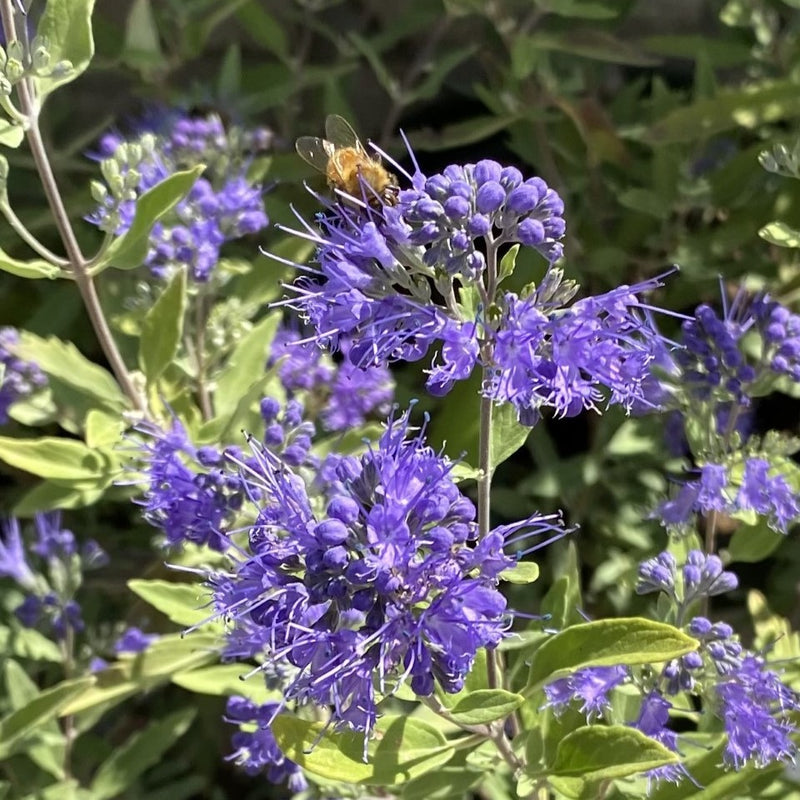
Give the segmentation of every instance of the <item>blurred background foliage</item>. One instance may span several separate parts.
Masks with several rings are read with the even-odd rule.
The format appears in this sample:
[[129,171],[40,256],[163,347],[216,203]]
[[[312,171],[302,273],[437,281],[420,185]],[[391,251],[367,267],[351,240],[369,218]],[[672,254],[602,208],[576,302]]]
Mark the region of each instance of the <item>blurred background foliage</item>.
[[[656,302],[677,311],[691,311],[701,300],[714,303],[740,285],[769,291],[796,310],[800,304],[799,238],[800,183],[761,167],[758,153],[777,144],[794,147],[800,115],[800,2],[796,0],[676,0],[668,4],[637,0],[259,0],[98,0],[94,21],[97,55],[86,75],[54,95],[45,110],[45,133],[68,207],[77,221],[94,208],[87,184],[97,167],[87,156],[102,131],[114,126],[124,133],[141,113],[155,106],[217,111],[226,121],[269,126],[274,133],[274,151],[260,164],[271,222],[292,224],[293,206],[310,215],[316,207],[302,183],[322,189],[322,182],[293,152],[296,136],[321,134],[326,113],[340,113],[410,170],[413,164],[398,132],[403,129],[424,172],[431,174],[448,164],[489,157],[541,176],[565,198],[567,226],[564,271],[592,293],[679,268]],[[580,608],[591,616],[636,612],[638,600],[630,594],[636,562],[664,547],[664,531],[646,515],[668,488],[667,474],[679,474],[681,462],[670,457],[654,424],[612,413],[538,425],[526,443],[496,474],[494,511],[498,522],[559,508],[581,529],[574,537],[586,590]],[[151,770],[132,796],[168,797],[272,797],[282,790],[239,775],[221,760],[230,731],[220,724],[221,699],[196,697],[197,717],[178,751]],[[166,570],[148,546],[153,535],[129,500],[131,490],[116,488],[96,505],[69,513],[70,527],[100,540],[112,555],[111,566],[88,582],[106,600],[85,615],[100,623],[122,615],[140,621],[143,607],[131,607],[125,580],[136,575],[158,576]],[[90,358],[103,362],[76,291],[68,282],[25,281],[1,273],[0,321],[74,342]],[[476,384],[464,383],[441,401],[425,398],[417,365],[397,369],[399,402],[415,396],[432,415],[432,437],[469,462],[477,439]],[[757,567],[737,566],[744,585],[768,590],[771,607],[800,625],[800,548],[794,535]],[[17,215],[52,248],[59,246],[25,147],[8,155],[13,172],[9,190]],[[252,273],[229,287],[243,301],[277,296],[281,271],[257,251],[281,246],[282,234],[274,230],[239,244],[235,255],[253,262]],[[800,432],[800,391],[764,397],[756,413],[764,427]],[[137,699],[125,713],[98,730],[110,741],[142,723],[152,705],[178,708],[180,699],[165,692]],[[534,609],[568,556],[566,545],[548,550],[542,581],[517,589],[511,605]],[[31,485],[27,476],[0,464],[0,507],[8,512]],[[112,270],[100,277],[100,288],[112,316],[121,311],[127,278]],[[523,284],[537,277],[539,265],[520,259],[514,279]],[[21,258],[27,255],[4,227],[0,247]],[[92,226],[77,224],[88,250],[99,234]],[[166,620],[151,619],[151,628],[171,630]],[[663,317],[659,322],[668,334],[678,323]],[[744,592],[733,598],[744,610]]]

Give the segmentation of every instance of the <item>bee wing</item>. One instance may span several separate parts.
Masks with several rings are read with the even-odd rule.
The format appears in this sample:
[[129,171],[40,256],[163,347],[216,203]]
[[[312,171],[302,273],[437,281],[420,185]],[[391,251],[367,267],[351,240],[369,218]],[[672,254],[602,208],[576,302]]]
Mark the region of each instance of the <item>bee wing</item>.
[[318,137],[303,136],[296,140],[296,150],[299,156],[310,165],[322,173],[327,173],[328,162],[335,151],[335,148],[332,143]]
[[326,118],[325,130],[327,139],[338,148],[352,147],[364,153],[364,148],[351,125],[340,115],[332,114]]

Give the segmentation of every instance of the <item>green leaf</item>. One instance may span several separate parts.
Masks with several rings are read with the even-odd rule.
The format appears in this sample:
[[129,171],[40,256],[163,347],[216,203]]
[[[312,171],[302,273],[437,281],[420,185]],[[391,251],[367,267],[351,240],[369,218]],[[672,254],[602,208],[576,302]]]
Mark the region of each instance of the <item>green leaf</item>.
[[180,738],[186,733],[196,714],[196,709],[190,707],[174,712],[163,719],[152,723],[134,734],[122,745],[115,748],[110,757],[100,765],[92,781],[90,794],[98,800],[119,797],[143,773],[150,767],[159,762],[164,753]]
[[676,108],[652,125],[645,135],[645,140],[651,144],[662,144],[684,142],[695,142],[701,138],[708,138],[724,131],[741,126],[750,130],[763,124],[796,117],[800,112],[800,92],[796,83],[787,80],[750,86],[743,89],[720,92],[716,97]]
[[444,764],[452,757],[454,750],[437,728],[409,716],[385,716],[378,720],[375,729],[375,737],[368,742],[367,761],[363,761],[364,749],[364,734],[355,732],[336,733],[328,732],[322,734],[326,724],[303,720],[288,714],[281,714],[272,723],[272,729],[279,746],[286,756],[312,774],[342,783],[391,786],[404,783]]
[[493,469],[502,463],[521,447],[522,447],[530,433],[531,428],[518,422],[516,410],[512,404],[506,403],[500,405],[496,405],[493,410],[491,448],[491,464]]
[[96,684],[71,702],[61,711],[62,716],[77,714],[92,709],[100,708],[107,710],[133,695],[151,689],[160,684],[169,682],[177,674],[207,665],[218,659],[219,637],[215,634],[193,633],[183,638],[180,634],[163,636],[152,644],[147,650],[131,659],[115,663],[104,670],[95,673]]
[[132,579],[128,581],[128,587],[138,596],[146,602],[164,614],[176,624],[188,626],[197,624],[207,618],[210,613],[209,608],[200,608],[208,599],[203,590],[196,584],[177,583],[161,580]]
[[217,415],[224,418],[235,410],[241,398],[250,387],[264,376],[267,356],[281,319],[281,313],[272,313],[260,321],[240,342],[232,353],[227,364],[217,377],[217,386],[214,397]]
[[581,29],[579,30],[567,30],[561,33],[540,33],[527,37],[528,46],[534,52],[551,50],[609,63],[637,66],[656,66],[661,63],[659,58],[646,54],[642,49],[605,31],[597,29]]
[[19,147],[24,138],[24,130],[22,126],[7,119],[0,119],[0,145],[11,148]]
[[417,130],[409,133],[408,139],[414,142],[414,148],[418,151],[438,151],[473,144],[484,140],[504,130],[518,119],[518,114],[500,116],[490,115],[472,118],[464,121],[447,125],[435,133],[428,130]]
[[499,579],[513,584],[526,585],[534,582],[538,579],[540,572],[538,563],[529,561],[519,561],[512,567],[502,571],[499,575]]
[[126,233],[115,239],[109,247],[92,267],[93,275],[108,267],[125,270],[138,268],[145,260],[149,244],[149,237],[154,224],[179,203],[188,193],[204,169],[204,165],[198,165],[190,169],[174,173],[147,191],[138,199],[133,223]]
[[623,664],[632,665],[663,662],[680,656],[697,649],[698,642],[673,626],[641,618],[620,618],[599,620],[570,627],[556,634],[546,641],[532,656],[528,685],[530,690],[534,690],[564,674],[585,667]]
[[20,628],[11,629],[0,625],[0,651],[6,654],[26,659],[58,663],[62,662],[63,656],[58,646],[34,629]]
[[537,0],[537,7],[544,11],[564,17],[590,19],[613,19],[619,15],[621,9],[618,3],[610,2],[589,2],[582,0]]
[[800,248],[800,231],[790,227],[783,223],[778,221],[767,224],[758,231],[759,235],[768,242],[774,245],[790,248]]
[[498,277],[498,282],[500,282],[513,274],[515,268],[516,262],[520,247],[520,244],[513,244],[503,256],[499,264]]
[[658,742],[648,737],[634,728],[621,725],[606,726],[592,725],[580,728],[566,735],[558,745],[554,762],[549,772],[557,776],[574,776],[590,781],[611,780],[624,777],[661,766],[680,762],[679,756]]
[[[483,779],[483,774],[466,766],[463,758],[459,758],[460,754],[456,755],[446,766],[438,768],[435,772],[430,772],[419,778],[404,784],[401,796],[403,800],[461,800],[465,797],[471,797],[469,790],[479,781]],[[499,795],[484,793],[480,795],[499,799]]]
[[0,437],[0,459],[9,465],[41,477],[63,482],[81,481],[88,482],[106,478],[116,470],[116,463],[108,454],[100,450],[89,449],[84,443],[77,440],[54,437],[44,437],[36,439],[18,439],[11,437]]
[[15,744],[37,728],[56,716],[66,705],[81,695],[95,683],[95,677],[90,676],[63,682],[39,694],[23,707],[14,711],[0,720],[0,754],[4,755],[11,752]]
[[99,479],[85,483],[78,482],[65,484],[47,481],[42,482],[29,491],[14,505],[13,510],[14,515],[27,517],[32,515],[36,512],[57,509],[65,509],[82,508],[95,504],[113,482],[113,476],[109,475],[104,479]]
[[761,561],[767,558],[778,549],[787,537],[769,528],[766,519],[760,517],[756,525],[743,525],[736,530],[731,538],[727,548],[727,552],[731,561],[736,562],[753,563]]
[[36,362],[49,376],[58,378],[64,384],[93,399],[96,405],[117,414],[128,407],[128,402],[112,375],[106,370],[88,359],[70,342],[66,342],[54,337],[42,338],[26,331],[22,335],[17,351],[20,357]]
[[148,385],[152,385],[174,359],[183,333],[184,316],[187,304],[186,288],[187,284],[186,270],[180,268],[154,304],[148,311],[143,321],[139,349],[139,364],[146,377]]
[[499,689],[487,689],[472,692],[461,699],[455,706],[450,709],[450,714],[458,723],[470,725],[481,724],[504,718],[521,706],[525,701],[524,696]]
[[8,659],[5,664],[5,682],[7,694],[13,710],[22,708],[34,699],[39,693],[39,688],[30,678],[22,667],[12,659]]
[[220,664],[204,668],[181,673],[173,677],[172,682],[177,685],[191,692],[216,696],[228,696],[239,695],[244,696],[256,703],[261,704],[272,701],[280,701],[282,696],[280,691],[271,691],[266,687],[263,677],[256,676],[251,680],[244,680],[243,677],[250,669],[240,664]]
[[290,60],[290,50],[289,41],[281,24],[276,18],[258,5],[253,3],[247,3],[236,10],[236,15],[240,22],[244,31],[250,36],[262,47],[285,63]]
[[58,62],[67,61],[72,65],[71,69],[46,77],[37,77],[33,79],[41,102],[47,95],[58,87],[74,80],[86,69],[94,53],[94,46],[91,23],[94,0],[48,0],[37,29],[37,35],[48,38],[48,50],[50,57],[50,66],[55,67]]
[[[16,276],[29,279],[56,278],[60,273],[60,269],[56,266],[42,259],[27,260],[27,261],[13,258],[0,248],[0,269]],[[0,139],[0,144],[3,144],[2,139]]]
[[145,73],[163,66],[164,58],[160,43],[158,28],[153,12],[150,0],[134,0],[127,18],[125,29],[125,40],[122,58],[125,63],[141,70]]
[[110,448],[120,443],[125,426],[124,422],[119,415],[113,415],[99,409],[93,409],[87,414],[85,428],[86,436],[86,443],[89,448]]

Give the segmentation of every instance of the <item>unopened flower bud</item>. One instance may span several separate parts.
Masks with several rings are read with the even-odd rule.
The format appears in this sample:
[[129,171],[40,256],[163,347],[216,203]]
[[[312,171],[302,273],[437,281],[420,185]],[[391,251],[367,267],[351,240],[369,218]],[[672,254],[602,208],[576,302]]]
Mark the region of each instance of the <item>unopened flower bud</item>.
[[25,70],[22,61],[13,58],[9,58],[5,66],[5,73],[8,80],[13,84],[19,81],[24,75]]
[[21,63],[24,61],[25,53],[24,47],[21,41],[17,40],[13,40],[7,44],[6,50],[9,61],[13,60],[18,61]]
[[64,77],[74,71],[74,66],[70,60],[60,60],[53,68],[49,77],[56,78]]
[[32,63],[33,71],[38,74],[46,71],[50,64],[50,53],[44,48],[40,46],[32,51]]
[[90,184],[90,189],[92,197],[97,203],[104,203],[108,195],[108,190],[106,186],[99,181],[93,180]]

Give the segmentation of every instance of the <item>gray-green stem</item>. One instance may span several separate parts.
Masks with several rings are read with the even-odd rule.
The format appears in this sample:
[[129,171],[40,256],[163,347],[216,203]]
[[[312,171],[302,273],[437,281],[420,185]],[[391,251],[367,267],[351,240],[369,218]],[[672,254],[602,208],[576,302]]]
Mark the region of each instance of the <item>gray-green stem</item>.
[[[69,263],[69,269],[74,279],[101,347],[120,386],[137,410],[146,413],[147,409],[146,402],[134,383],[118,349],[103,311],[92,279],[87,271],[87,262],[81,251],[57,184],[39,126],[40,108],[31,79],[26,76],[17,85],[20,109],[27,121],[26,135],[34,162]],[[11,0],[0,0],[0,16],[8,41],[17,40],[14,12]]]

